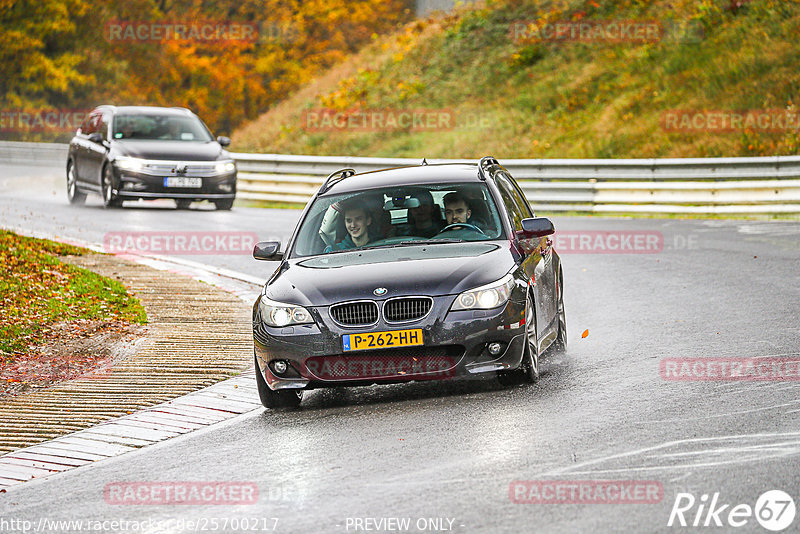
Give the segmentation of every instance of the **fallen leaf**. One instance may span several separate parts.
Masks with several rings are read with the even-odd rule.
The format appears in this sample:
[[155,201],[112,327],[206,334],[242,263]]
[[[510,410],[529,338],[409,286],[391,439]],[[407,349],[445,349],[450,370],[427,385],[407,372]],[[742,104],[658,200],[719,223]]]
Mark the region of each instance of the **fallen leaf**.
[[582,333],[581,337],[584,338],[588,337],[589,333],[589,330],[587,329]]

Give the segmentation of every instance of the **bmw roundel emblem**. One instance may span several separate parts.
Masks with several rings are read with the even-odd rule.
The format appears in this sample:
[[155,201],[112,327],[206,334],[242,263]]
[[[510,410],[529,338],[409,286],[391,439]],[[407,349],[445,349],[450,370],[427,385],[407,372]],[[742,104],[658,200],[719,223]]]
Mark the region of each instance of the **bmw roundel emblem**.
[[378,296],[382,296],[386,294],[388,290],[386,288],[382,287],[378,287],[373,291],[374,295]]

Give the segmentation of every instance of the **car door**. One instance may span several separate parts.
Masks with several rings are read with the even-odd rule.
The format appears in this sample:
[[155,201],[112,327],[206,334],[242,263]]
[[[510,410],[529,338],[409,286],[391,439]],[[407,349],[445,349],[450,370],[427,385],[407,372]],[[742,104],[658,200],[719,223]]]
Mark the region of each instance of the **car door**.
[[100,188],[102,179],[102,171],[108,149],[109,139],[109,134],[108,130],[110,115],[109,113],[97,112],[90,116],[93,133],[100,133],[102,137],[101,142],[94,142],[87,139],[86,168],[86,181],[93,186]]
[[522,233],[522,219],[535,216],[528,203],[512,179],[503,172],[498,172],[496,178],[503,201],[507,208],[520,250],[524,255],[523,268],[528,279],[535,281],[533,288],[536,316],[537,337],[541,340],[550,332],[548,330],[556,316],[557,306],[555,295],[555,280],[552,253],[552,242],[548,237],[536,238],[523,238]]
[[72,154],[74,165],[74,170],[77,182],[84,184],[89,181],[89,173],[87,160],[89,151],[89,145],[92,143],[87,139],[93,132],[95,126],[93,125],[94,115],[93,111],[83,122],[73,141],[74,147]]

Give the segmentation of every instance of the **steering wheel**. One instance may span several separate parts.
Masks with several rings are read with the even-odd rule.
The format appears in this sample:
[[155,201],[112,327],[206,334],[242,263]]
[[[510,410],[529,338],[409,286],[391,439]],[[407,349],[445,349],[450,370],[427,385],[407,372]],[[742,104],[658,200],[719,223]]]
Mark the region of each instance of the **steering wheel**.
[[473,230],[484,235],[486,235],[481,229],[476,226],[472,224],[466,223],[454,223],[449,225],[448,225],[441,229],[438,233],[442,233],[449,230],[461,227],[466,229]]

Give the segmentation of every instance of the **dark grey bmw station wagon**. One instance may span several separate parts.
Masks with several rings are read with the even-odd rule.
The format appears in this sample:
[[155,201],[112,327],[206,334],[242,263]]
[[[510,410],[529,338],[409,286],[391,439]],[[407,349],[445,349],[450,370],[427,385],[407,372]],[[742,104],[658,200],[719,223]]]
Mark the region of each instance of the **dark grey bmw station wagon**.
[[551,220],[536,217],[518,185],[496,159],[487,156],[475,164],[422,165],[359,173],[347,168],[331,174],[305,209],[284,253],[277,242],[261,242],[254,248],[255,259],[280,261],[280,265],[265,285],[253,308],[253,335],[258,390],[264,407],[297,406],[305,389],[496,375],[503,383],[538,379],[540,356],[549,348],[564,349],[567,343],[561,262],[548,237],[555,232]]

